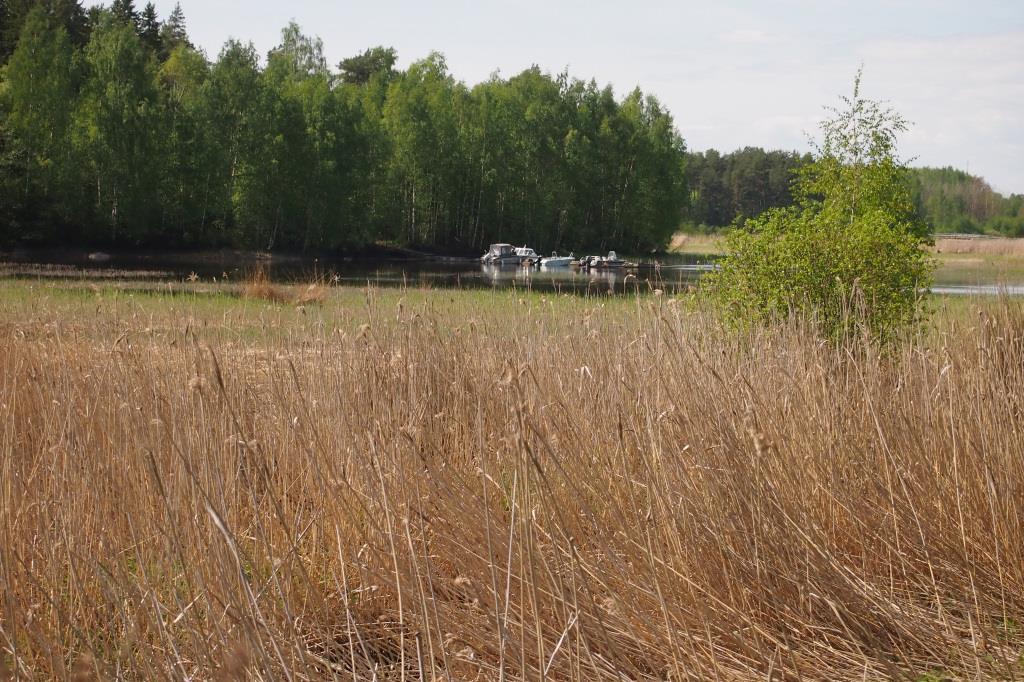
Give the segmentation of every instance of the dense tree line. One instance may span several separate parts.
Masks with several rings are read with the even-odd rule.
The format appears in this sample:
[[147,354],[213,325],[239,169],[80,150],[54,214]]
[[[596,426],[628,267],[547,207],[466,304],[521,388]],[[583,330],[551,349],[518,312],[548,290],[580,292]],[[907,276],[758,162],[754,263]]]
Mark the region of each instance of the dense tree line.
[[921,215],[935,232],[983,233],[996,234],[1024,238],[1024,194],[1014,194],[1006,197],[992,189],[990,185],[981,178],[960,170],[948,168],[915,168],[912,173],[912,189],[915,202]]
[[793,203],[791,188],[795,171],[812,160],[809,154],[801,155],[795,152],[769,151],[755,147],[747,147],[724,155],[714,149],[686,154],[687,182],[691,198],[684,218],[690,229],[707,230],[731,225],[737,218],[754,218],[770,208],[787,206]]
[[683,142],[668,113],[655,98],[636,90],[617,100],[610,88],[531,68],[507,80],[496,76],[471,88],[454,78],[436,52],[399,72],[394,50],[378,46],[329,67],[320,40],[304,35],[294,23],[283,30],[280,44],[262,60],[251,45],[229,40],[213,62],[190,44],[180,6],[162,22],[151,3],[138,11],[131,0],[116,0],[110,7],[84,10],[77,0],[1,0],[0,58],[6,59],[0,93],[0,240],[7,242],[132,244],[186,247],[231,245],[263,249],[349,249],[377,241],[470,250],[499,239],[544,248],[587,246],[635,250],[661,247],[678,227],[686,201]]
[[[686,168],[687,184],[690,195],[684,218],[684,228],[693,231],[714,231],[731,225],[736,221],[757,217],[768,209],[792,206],[796,201],[791,189],[799,171],[812,163],[811,155],[748,147],[726,154],[713,150],[687,153]],[[993,190],[983,179],[952,168],[924,168],[906,168],[911,198],[921,221],[935,232],[985,233],[1010,236],[1024,236],[1024,195],[1016,194],[1006,197]]]

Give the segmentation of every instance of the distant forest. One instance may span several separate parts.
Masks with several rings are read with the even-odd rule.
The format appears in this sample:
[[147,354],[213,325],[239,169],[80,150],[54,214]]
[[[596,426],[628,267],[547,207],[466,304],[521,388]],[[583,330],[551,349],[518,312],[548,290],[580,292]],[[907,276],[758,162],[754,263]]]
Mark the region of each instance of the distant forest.
[[[791,205],[790,180],[802,165],[810,161],[810,155],[748,147],[728,154],[721,154],[714,150],[687,154],[685,174],[689,195],[683,221],[685,230],[710,232],[719,230],[745,218],[755,217],[768,208]],[[908,179],[913,199],[920,215],[934,232],[983,233],[1008,236],[1024,236],[1024,195],[1016,194],[1006,197],[995,191],[981,178],[953,168],[911,168]]]
[[[394,49],[376,46],[330,66],[321,43],[291,24],[282,31],[280,44],[262,58],[250,44],[229,40],[213,61],[191,44],[181,6],[162,19],[151,2],[139,10],[131,0],[85,9],[79,0],[0,0],[0,244],[191,248],[232,247],[275,250],[353,250],[377,243],[473,252],[498,239],[542,248],[612,248],[635,252],[663,248],[677,229],[713,231],[792,200],[789,181],[810,156],[748,147],[732,153],[689,153],[668,111],[638,89],[617,98],[610,87],[532,68],[506,79],[496,75],[472,88],[454,78],[437,52],[399,71]],[[1022,196],[1001,197],[979,178],[952,169],[915,169],[911,178],[920,212],[935,230],[1024,234]]]

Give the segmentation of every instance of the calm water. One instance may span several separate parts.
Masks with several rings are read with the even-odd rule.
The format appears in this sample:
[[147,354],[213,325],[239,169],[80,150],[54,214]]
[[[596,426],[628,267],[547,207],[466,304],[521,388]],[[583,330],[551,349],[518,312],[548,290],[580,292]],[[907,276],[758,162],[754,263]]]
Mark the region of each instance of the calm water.
[[474,259],[419,260],[337,259],[283,257],[259,260],[247,255],[234,257],[229,254],[206,254],[190,260],[187,255],[162,256],[158,254],[113,255],[108,258],[90,258],[87,254],[9,253],[0,255],[0,278],[83,279],[125,280],[143,282],[179,282],[196,279],[206,282],[245,281],[255,270],[262,270],[271,280],[282,283],[303,282],[320,279],[339,284],[388,287],[472,288],[506,288],[586,294],[628,293],[658,289],[671,293],[691,288],[711,266],[709,258],[697,256],[673,256],[672,263],[625,271],[581,271],[575,268],[527,268],[512,266],[484,266]]
[[[697,284],[701,276],[711,269],[714,257],[695,255],[672,256],[671,262],[627,271],[581,271],[575,268],[534,269],[511,266],[483,266],[473,259],[416,260],[340,259],[281,257],[258,259],[249,254],[221,253],[191,255],[187,254],[134,254],[92,258],[86,253],[10,252],[0,254],[0,278],[25,278],[56,280],[102,279],[143,282],[180,282],[195,278],[204,282],[242,282],[259,268],[273,281],[284,283],[307,282],[317,279],[354,286],[453,288],[506,288],[583,294],[634,293],[659,289],[671,294],[689,289]],[[1024,296],[1024,283],[1015,282],[1001,283],[982,281],[961,275],[951,277],[939,270],[933,293],[948,295],[997,295]]]
[[1024,296],[1024,285],[984,284],[936,284],[931,289],[932,293],[943,295],[995,295]]

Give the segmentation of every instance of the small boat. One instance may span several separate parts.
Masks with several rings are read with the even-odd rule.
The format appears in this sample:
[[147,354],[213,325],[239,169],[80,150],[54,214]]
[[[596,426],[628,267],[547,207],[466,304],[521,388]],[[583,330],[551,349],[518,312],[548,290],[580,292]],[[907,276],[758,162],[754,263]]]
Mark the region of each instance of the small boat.
[[527,266],[532,266],[537,264],[540,262],[541,258],[533,249],[525,246],[515,248],[515,253],[520,259],[520,264]]
[[542,258],[540,262],[541,267],[545,268],[568,267],[576,260],[573,253],[570,252],[569,256],[558,256],[557,252],[552,252],[552,256]]
[[521,257],[517,254],[517,249],[510,244],[504,243],[496,243],[490,245],[489,250],[480,259],[481,263],[491,265],[519,265],[522,261]]
[[607,256],[586,256],[580,259],[579,263],[579,267],[583,269],[619,269],[624,268],[630,265],[624,260],[617,257],[616,251],[609,251]]

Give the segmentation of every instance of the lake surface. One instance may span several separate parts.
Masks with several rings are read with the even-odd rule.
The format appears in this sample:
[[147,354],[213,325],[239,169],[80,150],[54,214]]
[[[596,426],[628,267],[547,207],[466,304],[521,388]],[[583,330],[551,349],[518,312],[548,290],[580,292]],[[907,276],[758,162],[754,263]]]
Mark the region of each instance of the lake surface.
[[[162,254],[90,254],[83,252],[15,252],[0,252],[0,278],[60,280],[100,280],[159,283],[193,281],[227,283],[244,281],[259,269],[272,281],[283,283],[303,283],[317,280],[354,286],[451,288],[460,289],[505,288],[590,295],[648,292],[658,289],[670,294],[689,290],[697,285],[701,276],[714,268],[715,256],[693,255],[674,255],[665,263],[648,262],[640,269],[611,271],[582,271],[575,268],[525,268],[513,266],[483,266],[474,258],[393,259],[371,258],[323,258],[288,256],[258,257],[252,253],[229,252]],[[1024,296],[1024,282],[992,282],[960,273],[948,273],[939,268],[932,292],[944,295],[998,295]]]
[[452,288],[504,288],[585,294],[630,293],[660,289],[670,294],[692,288],[702,275],[713,268],[711,256],[671,256],[671,263],[648,263],[639,269],[611,271],[582,271],[576,268],[528,268],[513,266],[483,266],[474,258],[426,259],[345,259],[286,257],[257,258],[250,254],[215,253],[211,254],[135,254],[105,255],[78,253],[12,253],[0,254],[0,278],[64,280],[94,279],[151,282],[215,281],[228,283],[243,281],[259,270],[273,281],[281,283],[309,282],[315,280],[358,286]]

